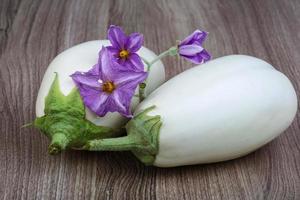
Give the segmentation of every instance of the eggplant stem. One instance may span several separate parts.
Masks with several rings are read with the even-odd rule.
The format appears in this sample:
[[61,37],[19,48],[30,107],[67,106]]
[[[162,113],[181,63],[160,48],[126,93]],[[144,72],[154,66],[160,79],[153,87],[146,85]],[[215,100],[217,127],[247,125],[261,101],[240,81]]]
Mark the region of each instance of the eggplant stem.
[[124,137],[113,138],[101,139],[97,139],[89,141],[83,148],[83,149],[91,151],[127,151],[132,150],[136,148],[138,148],[139,145],[135,138],[134,138],[130,136],[122,136]]
[[84,145],[80,150],[99,151],[131,151],[143,162],[148,165],[154,164],[155,157],[158,152],[158,138],[160,129],[162,124],[160,116],[149,116],[146,114],[156,107],[155,106],[151,106],[140,113],[130,120],[126,126],[126,128],[128,135],[126,136],[114,138],[100,139],[89,140],[86,145]]
[[52,138],[51,142],[48,148],[48,150],[49,154],[53,155],[57,154],[66,149],[67,145],[68,145],[69,141],[65,134],[61,133],[55,133],[52,137]]

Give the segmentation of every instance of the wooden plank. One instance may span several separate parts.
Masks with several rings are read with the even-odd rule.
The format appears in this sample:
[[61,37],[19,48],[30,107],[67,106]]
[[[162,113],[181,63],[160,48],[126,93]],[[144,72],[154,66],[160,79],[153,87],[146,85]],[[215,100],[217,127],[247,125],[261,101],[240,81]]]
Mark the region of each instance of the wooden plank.
[[[49,62],[60,52],[74,45],[85,41],[105,38],[107,27],[111,24],[121,25],[127,32],[144,32],[146,46],[158,53],[173,45],[177,39],[181,39],[197,28],[208,30],[210,34],[204,46],[216,57],[231,54],[247,54],[259,57],[271,63],[290,78],[299,95],[300,89],[300,2],[296,0],[283,1],[279,0],[233,0],[229,1],[213,0],[195,0],[183,1],[177,0],[153,1],[139,0],[100,1],[94,0],[85,1],[77,0],[70,1],[64,0],[2,0],[0,4],[0,156],[0,199],[300,199],[300,119],[299,112],[291,127],[283,134],[268,145],[245,157],[235,160],[216,164],[181,167],[169,169],[146,167],[140,163],[128,152],[119,153],[108,152],[98,153],[69,151],[57,156],[48,156],[47,151],[48,140],[34,128],[20,129],[20,126],[33,120],[35,116],[35,101],[41,80]],[[167,58],[163,60],[167,69],[167,77],[169,78],[193,66],[181,59]]]

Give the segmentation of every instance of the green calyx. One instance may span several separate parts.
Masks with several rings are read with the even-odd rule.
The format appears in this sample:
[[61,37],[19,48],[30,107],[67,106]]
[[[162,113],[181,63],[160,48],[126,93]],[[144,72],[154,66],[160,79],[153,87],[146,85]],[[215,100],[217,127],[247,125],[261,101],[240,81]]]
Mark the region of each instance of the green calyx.
[[[144,58],[140,56],[143,61],[146,64],[147,68],[147,72],[149,72],[153,64],[165,57],[168,56],[174,56],[178,55],[178,45],[175,45],[177,46],[173,46],[167,50],[158,55],[156,58],[151,61],[151,62]],[[145,91],[147,79],[146,81],[140,84],[139,85],[139,101],[142,102],[145,98]],[[180,41],[178,41],[178,43],[179,45]]]
[[178,55],[178,47],[176,46],[171,47],[168,51],[169,51],[169,55],[171,56],[175,56]]
[[148,116],[147,113],[153,109],[154,109],[154,105],[144,110],[133,118],[134,119],[130,120],[126,126],[127,133],[128,135],[123,137],[103,139],[92,140],[88,142],[86,146],[83,147],[83,149],[91,151],[132,151],[137,158],[147,165],[151,165],[155,160],[155,158],[158,152],[159,144],[159,134],[162,123],[159,116]]
[[118,136],[121,132],[121,130],[118,130],[107,127],[97,126],[85,119],[85,108],[84,106],[77,88],[74,88],[67,97],[61,93],[59,86],[58,76],[56,72],[55,79],[45,100],[45,110],[44,108],[45,115],[41,117],[37,117],[34,122],[34,126],[43,132],[51,141],[48,150],[49,154],[56,154],[66,149],[75,149],[80,148],[85,145],[91,140]]

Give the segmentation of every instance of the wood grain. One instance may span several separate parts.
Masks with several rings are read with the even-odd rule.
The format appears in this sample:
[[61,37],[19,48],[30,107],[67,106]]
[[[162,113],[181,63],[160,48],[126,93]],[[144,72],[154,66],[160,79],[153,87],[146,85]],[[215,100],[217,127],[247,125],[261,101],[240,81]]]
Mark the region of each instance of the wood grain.
[[[235,160],[216,164],[192,166],[164,169],[143,166],[129,153],[115,153],[109,152],[93,153],[69,151],[57,156],[48,156],[47,151],[48,140],[34,128],[20,129],[20,126],[33,120],[35,116],[35,102],[40,82],[49,63],[58,53],[74,45],[85,41],[105,38],[107,27],[111,24],[121,25],[128,32],[138,31],[144,33],[146,46],[156,52],[160,52],[173,45],[175,40],[182,38],[197,28],[209,31],[209,38],[204,45],[216,57],[236,53],[257,56],[271,63],[288,76],[299,94],[300,88],[300,0],[231,0],[227,1],[217,0],[191,0],[187,1],[173,0],[118,0],[0,0],[0,158],[0,199],[179,199],[300,199],[300,119],[299,112],[291,127],[282,135],[264,147],[245,157]],[[193,65],[181,60],[166,58],[164,62],[167,68],[167,77],[169,78]]]

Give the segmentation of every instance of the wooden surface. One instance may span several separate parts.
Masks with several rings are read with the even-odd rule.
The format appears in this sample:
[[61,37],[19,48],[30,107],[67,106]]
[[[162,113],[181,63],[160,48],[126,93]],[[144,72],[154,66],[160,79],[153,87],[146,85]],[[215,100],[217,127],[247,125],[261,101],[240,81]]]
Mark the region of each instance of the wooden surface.
[[[215,164],[181,167],[169,169],[161,169],[153,167],[145,167],[128,152],[120,153],[93,153],[69,151],[57,156],[48,156],[47,151],[48,139],[33,128],[20,129],[20,126],[33,120],[35,116],[35,102],[40,82],[49,62],[60,52],[74,45],[85,41],[105,38],[107,27],[111,24],[121,25],[128,33],[135,31],[144,33],[146,46],[158,53],[173,45],[176,39],[182,38],[197,28],[208,30],[210,34],[205,46],[215,57],[236,53],[257,56],[271,63],[288,76],[299,94],[300,84],[300,0],[294,0],[164,0],[122,0],[118,1],[88,0],[0,0],[0,158],[0,199],[173,199],[300,199],[300,119],[299,113],[290,128],[282,135],[264,147],[245,157],[236,160]],[[168,79],[192,65],[182,60],[168,58],[163,60],[167,69]]]

